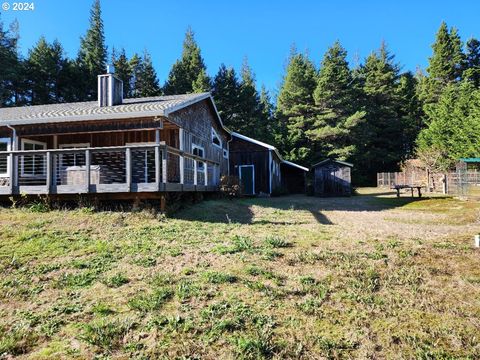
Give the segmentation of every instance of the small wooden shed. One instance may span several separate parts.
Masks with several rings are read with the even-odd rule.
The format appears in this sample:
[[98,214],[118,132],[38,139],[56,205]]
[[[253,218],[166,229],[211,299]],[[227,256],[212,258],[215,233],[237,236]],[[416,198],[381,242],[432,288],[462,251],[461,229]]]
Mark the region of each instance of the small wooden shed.
[[351,171],[353,164],[347,162],[331,159],[326,159],[312,166],[314,175],[314,194],[317,196],[351,196]]

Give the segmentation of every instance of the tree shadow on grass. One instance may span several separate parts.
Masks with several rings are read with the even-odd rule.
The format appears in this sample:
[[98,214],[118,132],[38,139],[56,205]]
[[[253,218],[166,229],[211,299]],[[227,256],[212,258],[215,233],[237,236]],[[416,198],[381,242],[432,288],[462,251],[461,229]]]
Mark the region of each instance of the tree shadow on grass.
[[[398,198],[394,196],[384,197],[386,195],[393,195],[395,192],[386,192],[380,189],[379,192],[368,194],[357,195],[350,197],[331,197],[323,198],[300,195],[295,195],[266,198],[254,198],[211,200],[196,204],[173,215],[174,218],[186,220],[219,223],[229,223],[275,225],[299,224],[294,220],[258,219],[254,218],[253,206],[278,210],[309,211],[317,222],[324,225],[333,225],[332,221],[325,215],[324,211],[343,211],[350,212],[379,211],[397,208],[407,205],[413,202],[420,202],[431,198],[425,197],[420,198],[406,196]],[[441,199],[447,197],[435,197],[435,199]]]

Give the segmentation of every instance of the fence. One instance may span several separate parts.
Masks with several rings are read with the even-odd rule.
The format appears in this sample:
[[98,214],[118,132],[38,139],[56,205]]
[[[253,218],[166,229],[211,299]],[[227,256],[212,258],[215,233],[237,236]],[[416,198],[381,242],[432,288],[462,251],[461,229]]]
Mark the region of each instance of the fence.
[[143,192],[162,191],[209,191],[216,190],[219,184],[220,170],[219,163],[160,144],[112,147],[11,151],[0,152],[0,195],[21,194],[57,194],[80,193]]

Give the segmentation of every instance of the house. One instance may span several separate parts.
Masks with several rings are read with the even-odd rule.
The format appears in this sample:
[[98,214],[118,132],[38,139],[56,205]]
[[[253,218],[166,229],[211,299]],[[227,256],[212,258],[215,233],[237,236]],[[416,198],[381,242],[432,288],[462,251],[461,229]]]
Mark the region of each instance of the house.
[[314,194],[318,196],[351,196],[351,169],[354,164],[342,161],[330,159],[326,159],[312,166],[314,173]]
[[9,108],[0,109],[0,195],[7,196],[22,194],[46,194],[59,196],[69,194],[117,194],[116,198],[155,197],[164,192],[201,192],[218,190],[221,175],[228,174],[228,141],[231,137],[223,126],[210,93],[206,93],[131,99],[123,99],[122,82],[108,69],[106,74],[98,76],[98,101]]
[[243,194],[250,195],[266,194],[270,195],[286,191],[292,193],[305,191],[305,178],[308,168],[303,167],[294,163],[284,160],[277,149],[273,146],[259,141],[235,132],[231,133],[232,138],[229,145],[230,174],[239,177],[243,187]]

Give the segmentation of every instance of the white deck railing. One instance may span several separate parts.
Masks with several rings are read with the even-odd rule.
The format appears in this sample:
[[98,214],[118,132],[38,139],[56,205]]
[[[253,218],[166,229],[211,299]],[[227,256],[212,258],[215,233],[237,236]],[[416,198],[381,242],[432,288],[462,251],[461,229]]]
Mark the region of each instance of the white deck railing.
[[216,162],[161,144],[146,144],[115,147],[60,149],[0,152],[0,195],[25,194],[67,194],[178,191],[213,191],[217,189],[220,181],[220,164]]

